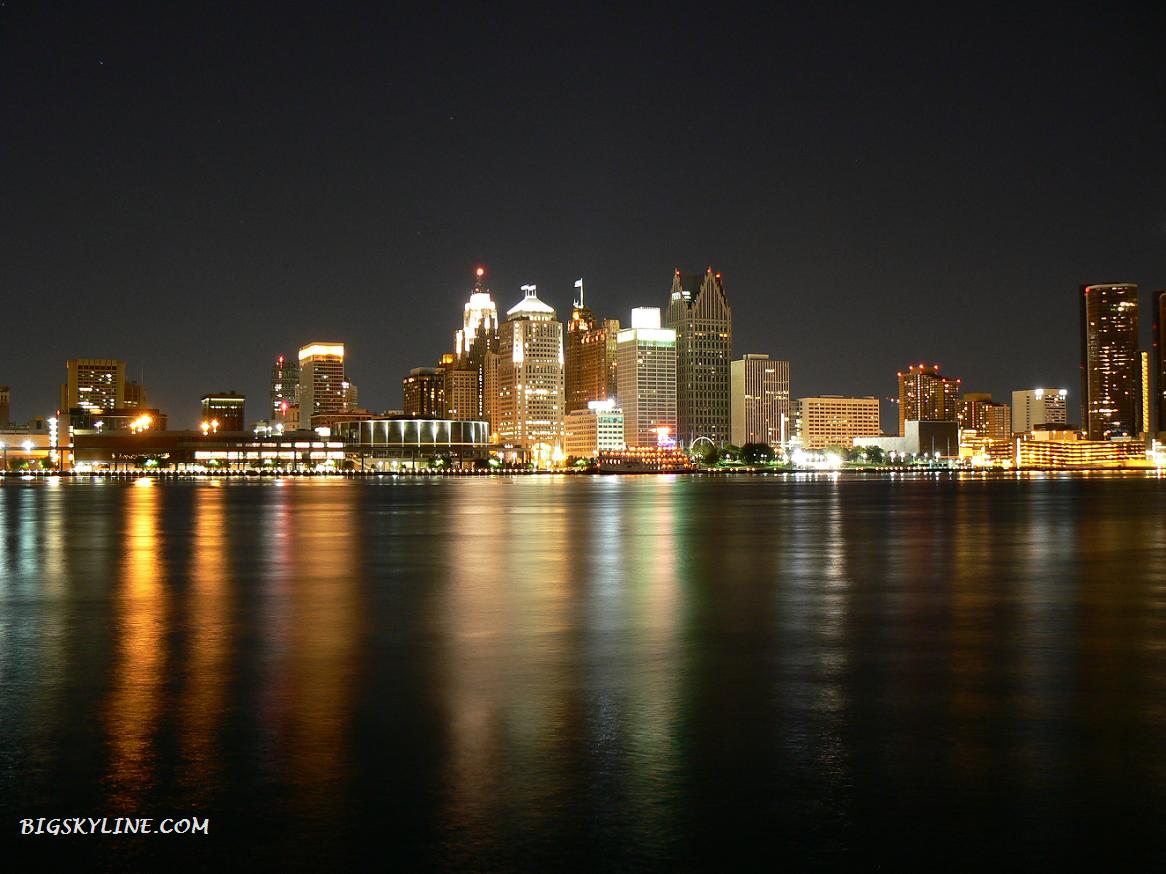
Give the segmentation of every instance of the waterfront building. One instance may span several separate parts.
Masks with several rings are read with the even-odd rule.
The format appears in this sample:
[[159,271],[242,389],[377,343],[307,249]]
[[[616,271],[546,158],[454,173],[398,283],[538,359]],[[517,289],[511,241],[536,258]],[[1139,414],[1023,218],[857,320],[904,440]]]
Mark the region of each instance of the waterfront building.
[[245,396],[232,391],[206,394],[201,400],[202,423],[214,431],[233,432],[245,431]]
[[901,437],[906,434],[904,427],[907,420],[953,422],[958,422],[960,384],[961,379],[942,376],[938,364],[928,367],[921,362],[918,366],[910,364],[907,372],[898,372],[899,406],[899,432]]
[[270,386],[270,415],[277,421],[286,423],[289,407],[298,406],[300,401],[300,386],[301,370],[298,362],[286,360],[282,354],[276,358],[272,368]]
[[730,400],[731,423],[730,442],[740,447],[747,443],[763,443],[777,447],[786,445],[792,435],[789,361],[770,359],[769,354],[746,354],[743,358],[730,362],[731,389]]
[[623,411],[617,408],[613,399],[591,401],[585,409],[571,411],[566,415],[564,425],[564,450],[567,456],[579,458],[596,458],[601,451],[616,451],[625,448]]
[[630,447],[620,450],[609,450],[601,451],[598,456],[598,470],[602,473],[641,473],[664,472],[682,472],[694,469],[696,465],[685,450],[676,447],[646,446]]
[[854,445],[857,438],[881,436],[879,399],[873,396],[849,397],[830,395],[821,395],[799,399],[796,433],[802,448],[816,450],[832,446],[848,448]]
[[1027,433],[1042,425],[1067,425],[1067,401],[1068,391],[1064,389],[1034,388],[1036,389],[1012,391],[1012,433]]
[[0,428],[9,426],[10,421],[10,388],[6,385],[0,385]]
[[566,326],[564,340],[564,359],[565,409],[567,413],[577,410],[585,410],[591,401],[608,399],[617,393],[615,384],[617,336],[620,326],[618,320],[598,320],[591,309],[583,304],[583,285],[580,279],[575,285],[579,290],[579,299],[574,304],[570,320]]
[[1153,382],[1152,377],[1151,354],[1147,351],[1139,351],[1139,380],[1138,384],[1139,410],[1137,433],[1141,435],[1148,435],[1152,433],[1153,425]]
[[499,328],[498,351],[493,362],[495,374],[492,380],[496,393],[492,401],[495,418],[491,424],[500,442],[522,456],[548,454],[556,447],[561,447],[564,384],[563,369],[563,324],[555,319],[555,309],[538,298],[536,285],[522,286],[524,298],[507,312],[507,319]]
[[1140,360],[1138,354],[1138,286],[1130,283],[1082,285],[1080,299],[1082,405],[1082,425],[1090,440],[1136,435],[1140,413]]
[[123,407],[128,408],[144,408],[148,406],[148,401],[145,387],[137,381],[130,380],[125,383],[123,393]]
[[335,415],[348,410],[350,386],[345,373],[345,348],[342,343],[316,341],[303,346],[299,351],[298,357],[300,368],[300,417],[303,427],[311,427],[312,418],[319,415]]
[[445,374],[440,368],[418,367],[411,370],[408,376],[403,379],[403,410],[405,415],[431,419],[446,417],[445,382]]
[[674,330],[661,327],[661,310],[655,306],[632,309],[630,328],[620,330],[617,337],[617,394],[624,418],[624,438],[629,447],[657,445],[674,441],[678,426],[677,367],[677,336]]
[[854,439],[854,447],[877,447],[889,454],[893,452],[900,458],[921,455],[952,458],[960,456],[959,426],[957,421],[909,420],[904,423],[903,432],[900,436],[863,437]]
[[[677,379],[677,437],[684,447],[689,447],[697,438],[706,437],[718,446],[729,442],[731,434],[730,391],[730,365],[732,349],[732,317],[721,275],[709,267],[703,276],[682,276],[679,269],[675,270],[663,327],[676,333]],[[628,405],[621,396],[621,402],[627,415]]]
[[1033,468],[1116,467],[1149,466],[1145,445],[1141,440],[1126,438],[1098,440],[1082,439],[1075,429],[1065,428],[1038,429],[1016,440],[1014,464],[1018,468]]
[[1155,356],[1154,369],[1156,420],[1155,427],[1158,432],[1166,432],[1166,290],[1154,291],[1153,301],[1152,344]]
[[125,361],[116,359],[69,359],[67,363],[67,382],[61,388],[61,410],[109,410],[125,407]]
[[961,431],[974,431],[978,437],[984,437],[992,439],[1006,439],[1010,437],[1012,424],[1010,407],[1006,404],[994,402],[990,393],[966,393],[962,396],[960,404],[959,423]]

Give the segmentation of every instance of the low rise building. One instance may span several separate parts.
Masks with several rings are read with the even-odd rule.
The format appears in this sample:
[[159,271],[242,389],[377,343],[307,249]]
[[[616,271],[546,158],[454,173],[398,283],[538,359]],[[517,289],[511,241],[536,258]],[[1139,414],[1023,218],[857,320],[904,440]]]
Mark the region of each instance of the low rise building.
[[615,406],[613,399],[599,401],[589,401],[586,409],[574,410],[566,416],[564,426],[564,450],[567,456],[579,458],[597,458],[600,452],[622,450],[625,446],[623,412]]

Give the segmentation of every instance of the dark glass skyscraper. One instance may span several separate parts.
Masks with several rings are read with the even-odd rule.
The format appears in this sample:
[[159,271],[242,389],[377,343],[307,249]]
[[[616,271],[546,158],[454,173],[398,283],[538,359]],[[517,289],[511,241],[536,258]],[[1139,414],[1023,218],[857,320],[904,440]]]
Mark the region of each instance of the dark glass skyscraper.
[[682,446],[689,447],[697,438],[708,437],[716,446],[730,442],[731,419],[730,408],[730,367],[732,347],[732,319],[721,276],[709,267],[703,276],[682,276],[679,268],[675,272],[663,326],[676,332],[677,366],[677,439]]
[[1138,353],[1138,286],[1126,283],[1082,285],[1080,298],[1081,330],[1082,426],[1090,439],[1097,440],[1120,436],[1136,436],[1141,400],[1140,360]]
[[300,386],[300,367],[298,361],[289,361],[282,355],[278,355],[272,368],[270,398],[270,414],[276,422],[286,419],[289,408],[299,404]]
[[1155,386],[1156,428],[1159,432],[1166,432],[1166,290],[1154,291],[1152,312]]

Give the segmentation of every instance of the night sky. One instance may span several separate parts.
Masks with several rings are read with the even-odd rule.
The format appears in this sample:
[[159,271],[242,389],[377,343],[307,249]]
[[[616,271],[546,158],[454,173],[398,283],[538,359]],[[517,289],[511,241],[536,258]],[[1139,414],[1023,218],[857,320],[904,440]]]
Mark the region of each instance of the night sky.
[[0,338],[0,382],[12,385],[14,419],[52,412],[68,357],[122,357],[178,428],[197,421],[199,395],[224,388],[247,392],[249,420],[265,415],[270,361],[312,339],[343,340],[363,407],[399,408],[402,375],[450,350],[477,263],[487,264],[499,309],[510,308],[528,282],[566,318],[579,275],[598,314],[627,320],[632,305],[665,305],[673,268],[722,270],[734,317],[734,355],[761,351],[790,360],[793,393],[895,394],[895,372],[909,361],[938,362],[973,392],[1064,385],[1078,404],[1077,288],[1081,282],[1132,281],[1142,285],[1144,336],[1148,348],[1150,290],[1166,286],[1166,35],[1162,17],[1113,4],[1028,9],[926,6],[860,11],[824,3],[767,14],[721,4],[569,7],[421,6],[404,14],[394,4],[22,3],[0,3]]

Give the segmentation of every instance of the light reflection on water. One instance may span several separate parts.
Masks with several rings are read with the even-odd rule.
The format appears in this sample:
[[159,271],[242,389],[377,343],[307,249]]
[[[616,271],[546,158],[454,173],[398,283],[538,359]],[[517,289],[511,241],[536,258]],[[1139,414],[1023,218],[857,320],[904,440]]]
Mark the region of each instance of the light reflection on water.
[[[733,847],[822,862],[928,854],[969,832],[996,834],[975,852],[1033,860],[1113,844],[1147,848],[1166,793],[1166,496],[1153,478],[878,478],[817,476],[723,481],[681,477],[473,479],[430,482],[273,481],[269,482],[5,483],[0,489],[0,796],[12,815],[209,812],[229,835],[200,845],[207,858],[310,866],[361,858],[388,840],[398,858],[445,868],[550,868],[568,858],[593,867],[706,865]],[[144,844],[141,854],[167,853],[166,845]]]

